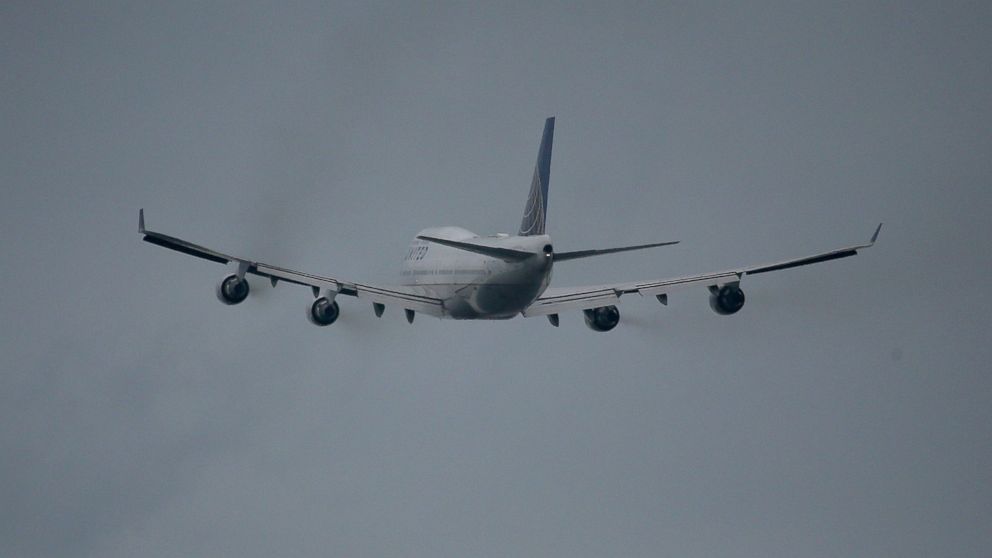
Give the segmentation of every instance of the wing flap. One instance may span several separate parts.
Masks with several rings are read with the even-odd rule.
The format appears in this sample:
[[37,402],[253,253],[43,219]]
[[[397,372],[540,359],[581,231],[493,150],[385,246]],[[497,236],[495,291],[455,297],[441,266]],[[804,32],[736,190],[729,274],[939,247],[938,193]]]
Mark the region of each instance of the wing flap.
[[770,264],[744,267],[738,269],[676,278],[593,286],[565,288],[550,288],[529,307],[521,313],[525,316],[535,316],[553,314],[568,310],[593,308],[616,303],[621,295],[637,293],[643,296],[653,296],[666,295],[677,288],[693,286],[715,286],[733,282],[739,282],[743,276],[781,270],[839,259],[855,255],[861,250],[873,246],[877,239],[882,225],[880,223],[868,243],[843,248],[794,259],[786,260]]
[[881,222],[875,230],[869,242],[813,255],[764,265],[748,267],[744,270],[746,274],[750,275],[786,269],[828,261],[856,255],[860,250],[872,247],[878,238],[882,226]]
[[857,251],[854,249],[846,249],[834,252],[771,264],[750,268],[746,270],[747,275],[751,275],[781,270],[828,261],[856,255]]
[[440,316],[444,314],[443,304],[440,299],[428,296],[414,287],[395,287],[385,288],[366,285],[356,285],[356,296],[360,299],[367,300],[373,303],[396,306],[422,313],[435,316]]
[[706,274],[652,282],[641,283],[629,292],[636,292],[644,296],[656,296],[660,294],[666,294],[675,288],[701,285],[706,286],[731,282],[739,281],[741,276],[741,271],[728,271],[722,272]]
[[551,314],[569,310],[584,310],[617,303],[623,294],[639,294],[643,296],[655,296],[668,293],[677,288],[702,285],[704,286],[739,281],[742,271],[730,271],[654,281],[634,282],[595,286],[564,288],[550,288],[529,307],[522,314],[527,317]]
[[300,285],[330,290],[347,294],[345,284],[335,279],[286,269],[262,263],[253,263],[248,272],[259,276]]
[[620,294],[615,290],[608,288],[599,289],[581,292],[572,292],[572,289],[549,289],[541,297],[522,312],[525,317],[541,316],[569,310],[580,310],[615,304],[619,302]]
[[226,255],[180,239],[166,235],[147,231],[143,231],[144,236],[143,240],[147,242],[173,250],[219,263],[226,264],[235,259],[237,259]]
[[395,286],[379,286],[353,283],[319,275],[284,268],[231,256],[173,236],[146,230],[143,209],[139,213],[139,232],[147,242],[196,257],[223,264],[237,262],[244,266],[245,273],[268,278],[275,284],[280,281],[310,287],[317,293],[326,290],[371,301],[379,304],[394,305],[426,314],[440,316],[444,311],[442,301],[415,287]]

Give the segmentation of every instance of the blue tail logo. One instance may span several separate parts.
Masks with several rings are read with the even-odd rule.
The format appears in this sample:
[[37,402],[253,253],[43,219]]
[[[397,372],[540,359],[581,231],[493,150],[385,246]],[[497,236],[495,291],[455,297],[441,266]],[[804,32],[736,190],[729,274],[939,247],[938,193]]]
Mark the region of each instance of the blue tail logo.
[[532,182],[521,225],[519,235],[524,236],[545,234],[545,222],[546,218],[552,148],[554,131],[555,118],[551,117],[546,120],[535,167]]

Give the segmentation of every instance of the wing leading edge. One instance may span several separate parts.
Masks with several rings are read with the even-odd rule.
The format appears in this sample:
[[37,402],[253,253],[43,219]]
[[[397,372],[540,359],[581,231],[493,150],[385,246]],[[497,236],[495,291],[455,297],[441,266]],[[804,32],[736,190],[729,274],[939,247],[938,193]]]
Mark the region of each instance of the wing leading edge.
[[675,278],[580,287],[550,288],[521,314],[528,317],[555,314],[569,310],[585,310],[617,303],[622,295],[635,293],[645,296],[656,296],[662,303],[667,303],[667,294],[676,288],[701,285],[709,287],[738,282],[745,276],[786,269],[828,261],[856,255],[858,251],[873,246],[877,239],[882,226],[880,223],[868,243],[843,248],[799,258],[761,265],[748,266],[733,270]]
[[401,306],[405,309],[440,317],[444,312],[442,301],[420,292],[414,287],[391,286],[385,287],[341,280],[284,268],[233,256],[207,248],[179,238],[146,229],[143,208],[139,212],[139,231],[144,241],[166,248],[221,264],[237,263],[240,275],[245,273],[268,278],[274,287],[279,281],[310,287],[316,297],[322,292],[328,292],[356,297],[377,304]]

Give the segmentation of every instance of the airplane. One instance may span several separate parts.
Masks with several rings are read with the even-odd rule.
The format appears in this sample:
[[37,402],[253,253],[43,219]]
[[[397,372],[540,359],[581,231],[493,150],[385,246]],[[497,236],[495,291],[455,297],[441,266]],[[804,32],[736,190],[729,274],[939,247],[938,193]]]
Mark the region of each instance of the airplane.
[[867,243],[768,264],[741,267],[725,271],[674,278],[565,288],[549,287],[554,265],[571,260],[677,244],[673,241],[557,253],[546,230],[550,169],[555,117],[546,120],[520,229],[516,235],[500,233],[483,237],[463,228],[451,226],[422,229],[413,239],[403,261],[399,286],[373,285],[296,271],[222,253],[187,241],[146,229],[143,209],[139,209],[139,231],[144,241],[204,259],[231,266],[235,271],[221,279],[216,288],[216,296],[223,304],[234,305],[245,301],[251,291],[246,275],[268,278],[274,288],[280,281],[312,288],[313,299],[306,308],[307,319],[316,326],[331,326],[339,317],[338,295],[346,295],[371,303],[375,316],[382,317],[386,305],[402,308],[410,324],[417,313],[452,319],[508,319],[520,315],[525,317],[544,316],[557,328],[560,312],[582,311],[587,327],[602,333],[614,329],[621,319],[617,304],[622,295],[635,294],[652,297],[667,306],[669,292],[692,285],[709,289],[711,308],[720,315],[736,314],[746,302],[740,283],[743,277],[848,257],[874,245],[882,228],[880,223]]

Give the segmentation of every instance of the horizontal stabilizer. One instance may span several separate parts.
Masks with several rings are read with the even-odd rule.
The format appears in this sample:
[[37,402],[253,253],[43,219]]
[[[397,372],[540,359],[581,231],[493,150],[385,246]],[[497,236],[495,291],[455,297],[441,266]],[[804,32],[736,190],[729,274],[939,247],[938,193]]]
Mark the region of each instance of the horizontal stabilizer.
[[554,258],[555,262],[608,254],[657,247],[677,244],[680,241],[670,241],[664,242],[647,244],[612,248],[587,250],[555,253]]
[[458,249],[477,253],[501,259],[505,261],[518,261],[529,258],[536,255],[532,252],[523,251],[506,248],[487,246],[466,242],[457,241],[433,237],[418,235],[417,238],[423,240]]

